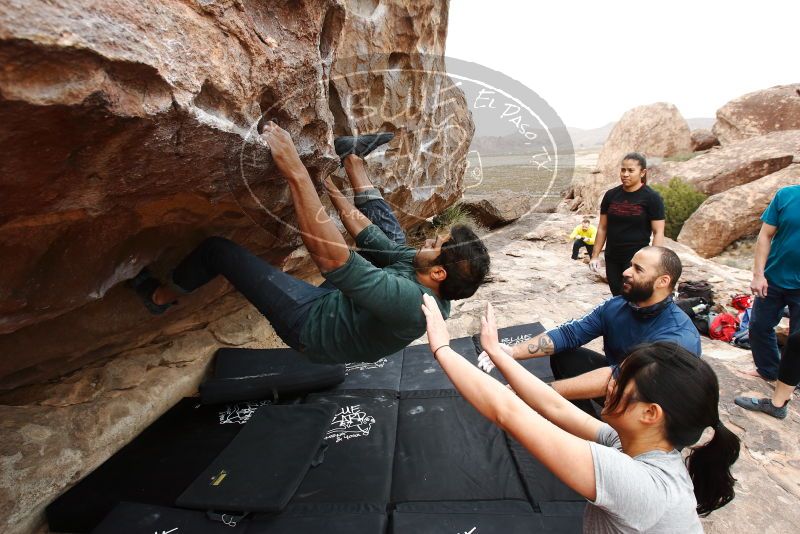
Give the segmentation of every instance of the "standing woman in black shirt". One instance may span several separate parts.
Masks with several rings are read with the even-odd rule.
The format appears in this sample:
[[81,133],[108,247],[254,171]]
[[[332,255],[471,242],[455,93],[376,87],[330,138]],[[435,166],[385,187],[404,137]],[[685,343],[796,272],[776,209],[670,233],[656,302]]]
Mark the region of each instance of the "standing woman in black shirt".
[[650,238],[652,233],[652,245],[663,246],[665,219],[665,212],[662,198],[657,192],[646,185],[646,158],[638,153],[629,153],[623,158],[620,173],[621,185],[606,191],[601,203],[601,212],[595,244],[589,267],[596,272],[599,268],[599,255],[605,243],[606,276],[613,297],[621,294],[623,286],[623,272],[630,267],[633,255],[641,248],[650,244]]

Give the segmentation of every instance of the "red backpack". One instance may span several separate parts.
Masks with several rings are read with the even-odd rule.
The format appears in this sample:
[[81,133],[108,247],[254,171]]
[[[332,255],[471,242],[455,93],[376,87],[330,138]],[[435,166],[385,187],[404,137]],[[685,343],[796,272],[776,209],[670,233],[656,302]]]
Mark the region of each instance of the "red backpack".
[[729,313],[721,313],[714,317],[709,326],[709,337],[712,339],[718,339],[726,342],[730,342],[738,329],[739,321],[737,317]]
[[744,294],[739,294],[732,297],[731,304],[734,308],[740,312],[744,312],[744,311],[752,306],[752,296]]

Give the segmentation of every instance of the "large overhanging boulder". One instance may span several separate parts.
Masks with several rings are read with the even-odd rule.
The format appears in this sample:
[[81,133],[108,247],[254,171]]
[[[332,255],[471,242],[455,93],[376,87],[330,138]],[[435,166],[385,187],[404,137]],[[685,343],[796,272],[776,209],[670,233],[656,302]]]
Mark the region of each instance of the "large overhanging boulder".
[[713,127],[713,131],[723,145],[739,140],[776,131],[800,129],[800,83],[772,87],[746,94],[727,103],[717,111],[715,123]]
[[[303,160],[316,179],[338,168],[332,148],[333,135],[383,129],[397,134],[386,152],[374,156],[370,170],[406,223],[432,215],[461,197],[465,157],[473,129],[461,91],[448,87],[443,58],[447,3],[435,2],[313,0],[299,3],[242,1],[233,3],[163,1],[9,0],[0,11],[0,140],[7,149],[0,161],[0,254],[6,260],[0,278],[0,391],[49,378],[161,337],[198,327],[231,310],[207,306],[229,289],[219,282],[183,300],[181,307],[160,318],[150,317],[122,283],[148,264],[161,276],[206,235],[217,234],[236,240],[278,266],[301,245],[288,190],[252,128],[265,115],[291,132]],[[298,266],[301,274],[311,272],[306,264]]]
[[800,183],[800,164],[793,164],[779,171],[752,182],[735,187],[710,197],[685,221],[677,240],[690,247],[699,255],[706,258],[718,255],[730,244],[741,237],[756,233],[761,225],[760,217],[774,196],[777,190],[783,187]]

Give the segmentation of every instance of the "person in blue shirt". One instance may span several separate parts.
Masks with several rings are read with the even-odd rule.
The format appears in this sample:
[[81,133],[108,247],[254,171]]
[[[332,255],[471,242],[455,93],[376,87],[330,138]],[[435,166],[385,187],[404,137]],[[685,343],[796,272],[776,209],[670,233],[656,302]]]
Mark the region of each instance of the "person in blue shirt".
[[[596,413],[588,399],[602,399],[610,378],[634,347],[643,343],[659,341],[672,341],[696,356],[701,356],[700,335],[690,319],[673,301],[672,294],[682,271],[681,261],[672,250],[659,246],[649,246],[641,249],[633,256],[630,267],[623,272],[622,294],[605,301],[582,318],[568,322],[513,347],[504,346],[507,353],[519,360],[546,356],[550,356],[550,364],[556,381],[551,384],[556,391],[592,415]],[[588,349],[582,346],[601,335],[603,339],[604,355]],[[479,355],[479,366],[488,372],[493,366],[486,353]]]
[[790,334],[800,331],[800,184],[780,188],[761,217],[762,225],[756,244],[751,290],[755,296],[749,327],[749,336],[755,369],[744,371],[747,375],[759,377],[769,381],[777,380],[780,358],[774,327],[779,323],[786,305],[790,313]]

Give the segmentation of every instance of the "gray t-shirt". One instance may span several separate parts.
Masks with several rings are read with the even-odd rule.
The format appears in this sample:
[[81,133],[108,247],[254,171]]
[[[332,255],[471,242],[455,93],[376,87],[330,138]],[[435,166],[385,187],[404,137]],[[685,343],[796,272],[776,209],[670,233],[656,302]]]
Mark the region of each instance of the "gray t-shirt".
[[697,513],[693,485],[680,453],[676,450],[669,452],[651,451],[632,458],[623,452],[618,434],[605,423],[598,432],[596,443],[590,443],[593,458],[596,481],[596,500],[588,503],[584,516],[584,533],[676,533],[687,534],[703,532]]

